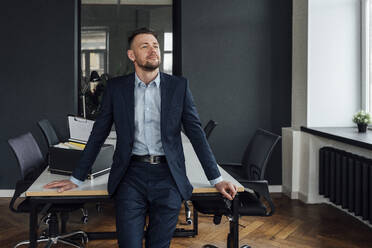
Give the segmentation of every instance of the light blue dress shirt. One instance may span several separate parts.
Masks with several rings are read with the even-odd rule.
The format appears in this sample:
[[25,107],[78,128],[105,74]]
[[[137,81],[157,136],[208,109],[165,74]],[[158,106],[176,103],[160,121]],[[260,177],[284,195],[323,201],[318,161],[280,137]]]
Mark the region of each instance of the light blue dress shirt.
[[161,111],[160,78],[160,73],[158,73],[157,77],[147,85],[138,78],[137,74],[135,74],[134,101],[135,110],[134,111],[134,140],[132,154],[139,155],[163,155],[165,154],[162,146],[160,125]]
[[[147,85],[138,78],[137,74],[135,74],[134,100],[135,112],[134,120],[135,124],[134,133],[134,140],[132,154],[139,155],[165,155],[162,145],[161,138],[160,122],[161,114],[160,73],[158,73],[157,77]],[[222,176],[209,181],[212,186],[222,181],[223,180]],[[79,185],[83,182],[71,176],[70,180],[77,185]]]

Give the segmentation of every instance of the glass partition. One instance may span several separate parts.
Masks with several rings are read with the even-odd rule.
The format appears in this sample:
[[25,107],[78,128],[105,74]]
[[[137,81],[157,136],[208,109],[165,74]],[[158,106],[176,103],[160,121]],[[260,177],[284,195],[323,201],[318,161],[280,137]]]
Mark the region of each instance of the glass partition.
[[158,34],[162,57],[161,71],[171,74],[173,67],[173,44],[172,11],[172,0],[81,0],[81,14],[80,18],[81,28],[81,82],[79,92],[79,114],[89,119],[95,119],[99,113],[102,96],[104,90],[108,79],[133,72],[134,68],[131,61],[127,58],[126,51],[128,48],[128,43],[127,39],[133,30],[143,27],[149,28],[157,32]]

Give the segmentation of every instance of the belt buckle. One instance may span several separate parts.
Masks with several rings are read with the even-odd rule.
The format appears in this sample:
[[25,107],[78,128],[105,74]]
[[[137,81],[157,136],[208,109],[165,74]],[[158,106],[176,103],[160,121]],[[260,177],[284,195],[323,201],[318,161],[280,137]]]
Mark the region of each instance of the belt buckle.
[[149,163],[152,164],[157,164],[155,160],[155,156],[151,155],[149,157]]

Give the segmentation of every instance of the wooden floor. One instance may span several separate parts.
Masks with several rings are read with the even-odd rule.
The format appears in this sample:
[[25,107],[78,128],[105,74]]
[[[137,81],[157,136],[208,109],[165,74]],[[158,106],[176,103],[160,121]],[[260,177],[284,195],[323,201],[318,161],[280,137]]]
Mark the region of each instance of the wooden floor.
[[[241,217],[240,222],[240,245],[249,244],[252,248],[297,247],[309,248],[320,247],[354,248],[359,247],[372,248],[372,229],[345,213],[327,204],[306,205],[297,200],[292,200],[281,194],[273,195],[277,210],[274,216],[265,218],[259,217]],[[214,225],[210,216],[199,215],[199,235],[194,238],[173,238],[170,248],[199,248],[208,243],[216,245],[221,248],[226,247],[226,234],[229,228],[227,219],[223,219],[220,225]],[[24,214],[14,214],[8,208],[10,198],[0,198],[0,248],[12,247],[17,242],[28,238],[28,216]],[[113,205],[105,202],[102,213],[97,213],[94,205],[88,205],[89,221],[86,225],[80,224],[81,212],[76,212],[71,215],[69,223],[69,229],[82,229],[88,231],[115,231],[115,225]],[[117,247],[116,240],[104,240],[102,241],[89,241],[87,248],[100,248]],[[179,222],[185,221],[183,212],[179,217]],[[188,228],[180,223],[179,227]],[[52,247],[68,247],[62,245]]]

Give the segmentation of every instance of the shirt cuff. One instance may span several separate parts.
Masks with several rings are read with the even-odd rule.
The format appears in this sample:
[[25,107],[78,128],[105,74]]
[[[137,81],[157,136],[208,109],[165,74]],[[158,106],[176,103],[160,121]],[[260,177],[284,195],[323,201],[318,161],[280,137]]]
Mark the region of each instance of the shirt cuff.
[[222,176],[221,176],[217,178],[209,181],[212,186],[213,186],[218,183],[222,181],[223,181],[223,180]]
[[83,182],[83,181],[77,179],[72,176],[70,177],[70,181],[79,186],[84,183]]

